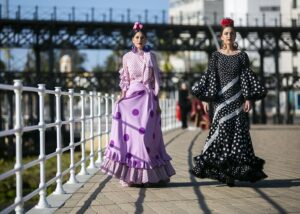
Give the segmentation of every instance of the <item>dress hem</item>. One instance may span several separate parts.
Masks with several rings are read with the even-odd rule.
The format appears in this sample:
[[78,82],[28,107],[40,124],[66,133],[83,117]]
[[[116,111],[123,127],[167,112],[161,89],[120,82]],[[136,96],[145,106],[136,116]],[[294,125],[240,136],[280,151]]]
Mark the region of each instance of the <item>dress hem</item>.
[[154,183],[158,183],[162,181],[169,181],[170,177],[174,175],[175,171],[170,162],[168,161],[167,160],[165,165],[158,166],[154,168],[150,169],[139,168],[129,167],[128,166],[124,164],[107,158],[101,166],[100,168],[102,172],[109,175],[119,179],[129,184],[137,184]]

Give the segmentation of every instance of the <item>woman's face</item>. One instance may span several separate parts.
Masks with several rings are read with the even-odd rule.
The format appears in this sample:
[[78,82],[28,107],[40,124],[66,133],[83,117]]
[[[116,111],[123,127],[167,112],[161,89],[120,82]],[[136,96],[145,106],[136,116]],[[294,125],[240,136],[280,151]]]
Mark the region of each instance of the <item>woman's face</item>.
[[228,45],[233,45],[236,38],[236,34],[234,29],[231,27],[225,27],[223,30],[221,37],[221,39],[223,42],[223,44]]
[[132,41],[135,47],[141,50],[142,50],[147,41],[146,38],[143,33],[139,32],[138,32],[133,36]]

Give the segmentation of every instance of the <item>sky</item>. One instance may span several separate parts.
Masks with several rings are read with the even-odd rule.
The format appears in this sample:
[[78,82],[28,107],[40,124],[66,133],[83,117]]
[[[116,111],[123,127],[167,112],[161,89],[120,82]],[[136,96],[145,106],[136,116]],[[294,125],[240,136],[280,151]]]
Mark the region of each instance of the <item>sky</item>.
[[[59,10],[68,11],[73,7],[75,7],[77,11],[76,15],[81,13],[84,14],[80,11],[87,11],[94,7],[96,11],[102,11],[107,10],[112,7],[114,11],[118,11],[122,13],[127,9],[131,9],[133,11],[143,11],[148,8],[149,14],[154,13],[156,14],[163,10],[168,11],[169,4],[169,0],[9,0],[9,9],[11,12],[13,14],[19,4],[23,14],[26,14],[26,11],[31,14],[33,10],[34,6],[38,6],[40,11],[45,11],[44,14],[47,14],[47,10],[50,11],[55,5]],[[106,50],[85,50],[80,52],[87,54],[87,61],[84,65],[86,70],[90,70],[98,64],[102,66],[106,58],[112,51]],[[18,70],[22,69],[25,62],[25,58],[28,51],[27,49],[15,49],[10,52],[14,56],[11,63],[12,69]],[[4,59],[5,55],[1,50],[0,55],[1,59],[5,61]],[[5,0],[1,0],[1,4],[4,4]],[[41,12],[42,17],[43,12]]]

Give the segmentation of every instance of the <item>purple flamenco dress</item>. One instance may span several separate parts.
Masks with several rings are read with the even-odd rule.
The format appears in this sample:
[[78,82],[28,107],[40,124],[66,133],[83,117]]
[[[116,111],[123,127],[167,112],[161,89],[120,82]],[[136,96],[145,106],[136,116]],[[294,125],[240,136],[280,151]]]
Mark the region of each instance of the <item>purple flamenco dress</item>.
[[158,101],[159,81],[159,70],[154,53],[148,52],[142,52],[138,53],[132,51],[127,53],[123,57],[123,67],[120,71],[120,86],[123,92],[126,92],[126,96],[120,101],[115,104],[114,112],[112,120],[112,125],[109,144],[106,149],[105,154],[105,159],[101,166],[101,170],[105,173],[113,176],[128,184],[134,184],[157,183],[161,181],[168,181],[171,176],[176,173],[170,162],[171,158],[166,152],[162,135],[161,126],[161,118],[158,109],[159,105]]

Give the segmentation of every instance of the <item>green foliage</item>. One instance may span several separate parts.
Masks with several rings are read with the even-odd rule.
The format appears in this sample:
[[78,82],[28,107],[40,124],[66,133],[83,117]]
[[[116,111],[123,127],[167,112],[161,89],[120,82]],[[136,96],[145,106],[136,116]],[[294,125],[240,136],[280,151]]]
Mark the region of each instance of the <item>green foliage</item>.
[[[14,175],[0,182],[0,210],[1,210],[13,203],[16,196],[16,179]],[[23,196],[24,196],[30,193],[34,190],[38,188],[39,184],[40,174],[40,169],[38,164],[24,171],[22,175],[23,177]],[[56,176],[57,163],[56,162],[56,156],[46,161],[45,167],[46,169],[46,181],[48,181],[52,178]],[[0,174],[13,169],[16,160],[8,160],[0,159]],[[62,171],[66,170],[70,165],[70,155],[71,154],[67,153],[62,155]],[[38,201],[38,196],[36,196],[24,204],[28,209],[35,205]],[[47,193],[48,195],[54,191],[56,187],[56,182],[47,188]],[[23,163],[27,163],[34,160],[39,157],[27,157],[23,159]],[[81,152],[75,152],[75,162],[80,161],[81,156]],[[64,175],[63,180],[63,184],[67,181],[69,177]],[[76,173],[79,173],[80,167],[76,168]]]
[[204,72],[207,70],[207,64],[205,63],[199,63],[195,64],[193,67],[192,66],[190,71],[193,72],[201,72],[199,73]]
[[[72,63],[72,71],[84,71],[83,64],[86,60],[86,54],[82,53],[77,50],[71,49],[63,49],[61,50],[54,50],[54,71],[57,71],[56,72],[60,70],[60,58],[65,55],[69,55],[71,59]],[[23,70],[29,72],[36,71],[36,67],[35,62],[36,58],[33,50],[29,51],[26,56],[26,61]],[[40,52],[40,66],[41,72],[49,72],[49,53],[47,52]]]
[[163,62],[162,71],[167,72],[171,72],[173,69],[173,67],[170,61],[170,57],[172,53],[168,51],[164,51],[166,52],[161,52],[162,58],[163,58]]
[[91,70],[94,72],[114,72],[119,70],[122,65],[122,58],[123,52],[121,51],[113,51],[106,59],[103,66],[102,66],[98,64]]
[[1,60],[0,61],[0,70],[3,70],[1,71],[5,70],[6,66],[4,62]]

